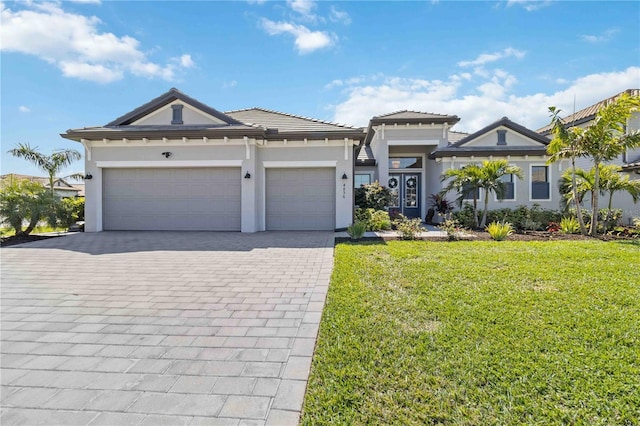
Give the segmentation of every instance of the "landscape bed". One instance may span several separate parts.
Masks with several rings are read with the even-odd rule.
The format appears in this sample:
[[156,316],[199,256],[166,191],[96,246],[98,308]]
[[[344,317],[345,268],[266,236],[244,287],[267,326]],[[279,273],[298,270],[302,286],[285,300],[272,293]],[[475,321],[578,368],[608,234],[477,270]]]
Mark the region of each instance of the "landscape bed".
[[323,316],[303,411],[302,424],[548,424],[633,425],[639,419],[640,395],[640,284],[640,241],[603,241],[593,239],[580,241],[453,242],[403,241],[344,243],[336,245],[334,272]]

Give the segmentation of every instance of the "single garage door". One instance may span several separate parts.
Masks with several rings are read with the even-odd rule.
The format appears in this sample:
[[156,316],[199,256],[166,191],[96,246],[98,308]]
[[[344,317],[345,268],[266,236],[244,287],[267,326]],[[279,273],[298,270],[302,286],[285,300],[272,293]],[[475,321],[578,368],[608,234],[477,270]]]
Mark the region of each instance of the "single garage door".
[[268,168],[266,172],[266,230],[335,230],[335,168],[314,168],[284,169]]
[[241,168],[125,168],[125,169],[103,169],[103,229],[108,230],[196,230],[219,231],[239,231],[241,218]]

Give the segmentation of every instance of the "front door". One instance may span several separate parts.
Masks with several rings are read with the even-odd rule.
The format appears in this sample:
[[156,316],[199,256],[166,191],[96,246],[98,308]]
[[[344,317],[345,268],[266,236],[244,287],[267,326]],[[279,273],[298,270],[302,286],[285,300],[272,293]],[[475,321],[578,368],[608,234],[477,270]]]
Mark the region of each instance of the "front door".
[[390,213],[400,213],[409,218],[421,218],[420,189],[421,173],[397,173],[395,174],[390,174],[388,185],[392,193],[392,200],[389,209]]

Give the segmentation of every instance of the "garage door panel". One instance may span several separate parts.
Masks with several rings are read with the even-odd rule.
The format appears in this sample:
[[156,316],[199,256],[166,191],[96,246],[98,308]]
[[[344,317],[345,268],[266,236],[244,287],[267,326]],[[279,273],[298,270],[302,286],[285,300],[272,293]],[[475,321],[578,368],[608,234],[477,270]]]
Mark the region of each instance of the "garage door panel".
[[266,229],[271,230],[335,230],[335,168],[293,168],[291,169],[266,169]]
[[241,176],[239,168],[181,168],[151,169],[103,169],[103,216],[104,230],[240,230]]

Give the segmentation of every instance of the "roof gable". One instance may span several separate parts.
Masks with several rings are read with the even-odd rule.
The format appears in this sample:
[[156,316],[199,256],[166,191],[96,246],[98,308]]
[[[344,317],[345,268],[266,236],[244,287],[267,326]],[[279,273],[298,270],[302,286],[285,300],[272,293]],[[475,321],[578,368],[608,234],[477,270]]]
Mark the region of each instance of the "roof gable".
[[421,123],[425,124],[430,123],[445,123],[452,125],[458,122],[461,119],[455,115],[447,115],[407,110],[403,110],[386,114],[375,116],[370,120],[370,124],[388,124],[396,122],[401,123],[414,123],[416,124]]
[[[510,120],[506,117],[502,117],[501,119],[463,138],[451,145],[451,147],[460,147],[464,145],[470,146],[490,132],[504,129],[504,130],[508,129],[520,135],[533,142],[531,145],[542,145],[546,146],[550,141],[549,139],[521,125]],[[492,145],[496,145],[495,141]],[[508,141],[506,146],[509,146]]]
[[[549,139],[529,129],[510,120],[506,117],[503,118],[493,123],[474,133],[469,135],[446,147],[442,147],[437,149],[430,154],[429,158],[457,156],[488,155],[545,155],[547,146],[550,141]],[[498,143],[498,132],[505,132],[505,143]]]
[[231,125],[240,125],[243,124],[217,110],[186,95],[175,88],[171,88],[169,91],[157,97],[126,114],[105,125],[105,127],[110,127],[142,124],[146,124],[144,118],[152,116],[160,110],[172,108],[169,105],[178,100],[191,107],[195,110],[210,116],[218,120],[216,124]]

